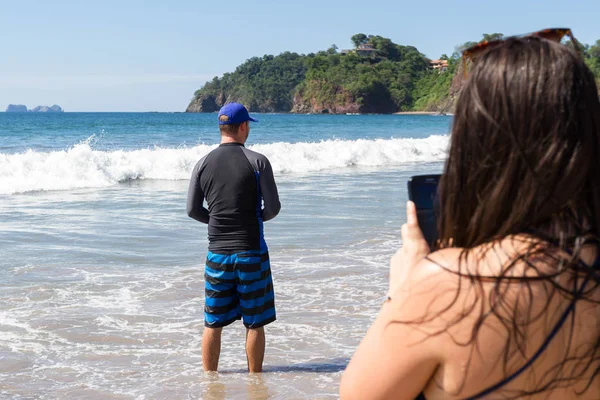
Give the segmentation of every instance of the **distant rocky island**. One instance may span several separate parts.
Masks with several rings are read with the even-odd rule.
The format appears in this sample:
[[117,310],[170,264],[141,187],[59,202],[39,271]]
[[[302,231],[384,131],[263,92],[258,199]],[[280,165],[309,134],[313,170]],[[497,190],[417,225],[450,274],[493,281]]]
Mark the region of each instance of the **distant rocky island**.
[[23,113],[28,112],[42,112],[59,113],[65,111],[61,107],[57,105],[53,105],[49,107],[47,106],[38,106],[28,110],[25,105],[21,105],[9,104],[5,112],[19,112]]

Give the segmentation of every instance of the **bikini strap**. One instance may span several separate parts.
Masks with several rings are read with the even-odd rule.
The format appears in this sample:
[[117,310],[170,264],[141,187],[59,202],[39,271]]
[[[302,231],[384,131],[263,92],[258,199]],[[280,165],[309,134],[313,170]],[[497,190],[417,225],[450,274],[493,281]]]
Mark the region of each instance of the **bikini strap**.
[[585,280],[579,290],[575,291],[575,297],[567,309],[563,313],[561,317],[537,352],[533,356],[533,357],[518,370],[498,383],[487,389],[473,396],[467,398],[466,400],[475,400],[486,396],[512,381],[516,378],[534,363],[545,350],[561,328],[569,315],[575,308],[575,304],[578,298],[583,292],[589,280],[589,276]]

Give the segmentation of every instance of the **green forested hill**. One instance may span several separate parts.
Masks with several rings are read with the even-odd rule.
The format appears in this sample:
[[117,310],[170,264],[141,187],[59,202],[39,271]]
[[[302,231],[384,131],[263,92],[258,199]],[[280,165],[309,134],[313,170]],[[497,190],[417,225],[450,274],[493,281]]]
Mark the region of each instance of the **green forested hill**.
[[[396,44],[387,38],[375,35],[355,34],[351,39],[354,48],[340,51],[335,44],[326,50],[304,55],[288,52],[273,56],[253,57],[237,67],[235,71],[213,79],[196,92],[187,112],[213,112],[229,101],[241,102],[254,112],[345,113],[390,113],[398,111],[451,111],[460,88],[460,50],[476,42],[468,42],[457,47],[451,56],[442,55],[440,59],[448,60],[448,69],[443,72],[430,69],[430,61],[414,47]],[[593,46],[581,45],[587,63],[600,80],[600,39]],[[483,40],[498,38],[503,34],[483,34]]]
[[244,104],[254,111],[290,111],[292,107],[292,95],[299,84],[304,81],[308,69],[307,64],[307,56],[299,55],[295,53],[286,52],[276,56],[266,55],[261,58],[254,57],[237,67],[233,73],[226,73],[220,78],[216,77],[195,93],[195,98],[204,97],[210,98],[214,96],[216,105],[205,110],[210,112],[224,104],[226,100],[234,100]]

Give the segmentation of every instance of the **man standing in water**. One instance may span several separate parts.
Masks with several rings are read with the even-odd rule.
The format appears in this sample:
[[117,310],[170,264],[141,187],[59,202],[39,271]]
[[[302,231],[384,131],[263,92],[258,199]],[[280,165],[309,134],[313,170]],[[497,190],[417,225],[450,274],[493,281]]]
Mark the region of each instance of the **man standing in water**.
[[[249,121],[259,122],[249,116],[247,109],[239,103],[229,103],[222,107],[218,115],[221,142],[220,146],[202,158],[194,168],[189,187],[187,203],[187,212],[190,217],[208,225],[209,248],[205,268],[205,327],[202,339],[202,356],[204,371],[217,371],[220,353],[222,328],[241,318],[246,328],[246,350],[249,372],[262,372],[265,347],[264,326],[276,320],[273,287],[268,250],[263,234],[263,222],[274,218],[280,211],[280,203],[271,165],[264,155],[248,150],[244,146],[250,131]],[[202,205],[205,198],[207,203],[207,209]]]

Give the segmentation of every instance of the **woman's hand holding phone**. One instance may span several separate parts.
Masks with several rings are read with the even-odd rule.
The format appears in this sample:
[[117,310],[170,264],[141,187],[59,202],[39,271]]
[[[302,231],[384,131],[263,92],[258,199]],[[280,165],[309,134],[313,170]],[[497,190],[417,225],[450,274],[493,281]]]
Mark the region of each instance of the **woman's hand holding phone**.
[[390,275],[389,288],[391,294],[395,288],[399,286],[411,267],[415,265],[430,253],[430,248],[418,223],[416,206],[412,201],[408,201],[406,206],[407,218],[407,222],[401,226],[402,246],[395,254],[392,258],[390,264]]

